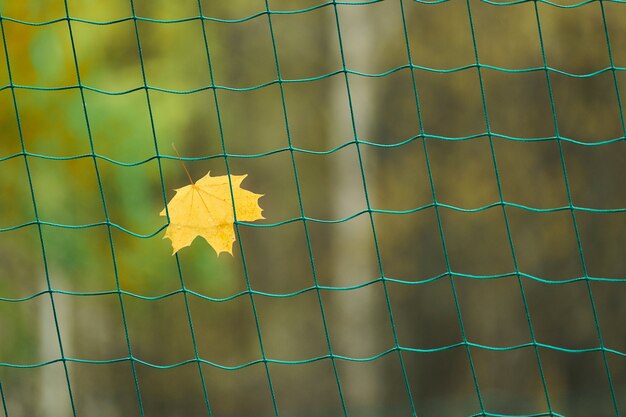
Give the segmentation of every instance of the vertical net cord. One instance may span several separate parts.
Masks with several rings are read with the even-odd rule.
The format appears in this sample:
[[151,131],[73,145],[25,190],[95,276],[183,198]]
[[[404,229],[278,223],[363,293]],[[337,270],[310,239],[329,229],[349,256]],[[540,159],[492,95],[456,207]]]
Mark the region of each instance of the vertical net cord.
[[64,5],[75,70],[77,79],[88,137],[90,149],[90,156],[93,162],[95,172],[99,189],[107,231],[108,240],[112,259],[112,265],[115,277],[117,297],[119,301],[124,329],[126,344],[134,380],[135,388],[140,408],[141,415],[144,415],[139,387],[131,345],[127,322],[125,309],[121,292],[120,281],[110,219],[107,205],[102,184],[102,181],[97,159],[85,97],[84,89],[82,83],[77,55],[75,45],[67,0],[64,0]]
[[[605,13],[604,0],[599,0],[606,43],[612,77],[616,95],[622,131],[622,141],[626,136],[626,126],[620,90],[615,66],[613,56],[609,31]],[[608,368],[608,363],[605,352],[603,351],[604,360],[610,386],[612,387],[612,384],[610,372]],[[617,398],[613,395],[612,399],[614,408],[618,417],[620,413],[617,402]],[[587,280],[588,287],[590,288],[591,283]]]
[[545,398],[549,413],[552,417],[553,412],[542,362],[540,352],[535,335],[529,308],[522,278],[521,277],[507,210],[504,204],[504,200],[498,165],[493,139],[484,83],[478,49],[473,18],[471,9],[470,0],[466,0],[469,21],[480,89],[483,113],[484,115],[488,139],[498,192],[499,200],[505,224],[508,242],[512,258],[514,265],[515,273],[520,291],[531,340],[536,359]]
[[606,43],[607,45],[607,49],[614,87],[616,92],[616,96],[620,118],[620,120],[622,131],[622,138],[626,137],[626,126],[620,91],[615,64],[614,63],[613,55],[607,21],[606,20],[604,4],[604,0],[599,0]]
[[0,30],[2,35],[9,82],[16,119],[17,128],[20,140],[20,144],[26,171],[28,180],[30,194],[41,248],[47,291],[49,295],[57,339],[59,348],[60,360],[62,362],[73,416],[76,417],[76,411],[75,402],[69,375],[67,360],[64,351],[57,312],[52,288],[43,234],[41,221],[39,217],[35,194],[30,167],[28,160],[23,132],[19,112],[19,108],[14,86],[4,26],[2,14],[0,17]]
[[[9,417],[8,409],[7,408],[5,396],[2,384],[0,381],[0,398],[2,403],[2,407],[4,412],[4,416],[7,417]],[[1,20],[1,16],[0,18]]]
[[341,404],[342,412],[344,416],[348,415],[347,409],[337,367],[336,359],[332,349],[331,341],[328,329],[326,314],[324,308],[315,265],[314,261],[311,241],[304,209],[300,181],[295,158],[289,122],[285,95],[275,37],[268,0],[265,0],[265,4],[269,25],[270,34],[272,42],[276,71],[280,91],[283,115],[287,137],[290,156],[294,175],[300,214],[302,220],[314,285],[319,306],[327,346],[336,382]]
[[418,120],[419,130],[423,147],[428,176],[432,199],[437,221],[438,230],[443,251],[447,275],[448,275],[454,302],[461,335],[466,352],[473,382],[481,412],[484,414],[485,410],[473,359],[471,351],[466,334],[460,306],[460,302],[452,273],[439,206],[437,199],[435,183],[433,178],[425,133],[417,88],[414,65],[411,52],[405,12],[403,0],[399,0],[402,16],[404,34],[407,53],[411,74],[411,79]]
[[569,183],[565,159],[560,134],[550,75],[548,68],[542,29],[537,2],[534,6],[540,43],[543,67],[546,77],[555,133],[563,175],[564,183],[568,201],[569,209],[576,238],[576,241],[587,290],[591,306],[597,335],[610,391],[613,406],[616,416],[620,415],[610,369],[601,330],[594,298],[592,291],[591,284],[583,250]]
[[[167,195],[164,178],[161,156],[159,149],[151,102],[150,92],[147,83],[147,78],[145,70],[144,57],[139,34],[138,23],[135,8],[134,0],[130,0],[130,4],[133,21],[135,36],[137,45],[142,77],[143,88],[145,92],[148,112],[152,137],[157,163],[161,188],[161,193],[165,209],[167,225],[170,221],[169,212],[167,201]],[[202,367],[202,361],[199,356],[197,345],[196,333],[194,328],[189,299],[188,290],[185,283],[179,256],[176,252],[175,259],[179,280],[184,301],[186,314],[193,346],[194,356],[194,361],[197,367],[202,389],[204,403],[208,416],[211,417],[212,413],[204,374]]]
[[213,95],[220,138],[220,143],[227,173],[234,219],[234,225],[237,243],[241,252],[242,264],[246,286],[246,291],[249,296],[251,306],[253,313],[256,331],[263,363],[268,383],[274,415],[278,417],[279,413],[274,389],[270,371],[263,341],[260,324],[253,292],[251,286],[249,273],[245,258],[245,253],[240,233],[239,224],[237,217],[231,175],[230,165],[226,145],[223,123],[221,116],[218,93],[216,88],[210,49],[204,24],[200,0],[198,0],[198,4],[201,15],[203,30],[203,35],[208,68]]
[[412,415],[417,416],[416,410],[404,361],[402,349],[399,344],[396,327],[387,284],[387,279],[384,273],[374,220],[368,192],[366,177],[360,147],[360,142],[357,131],[352,98],[347,67],[346,62],[340,24],[339,14],[336,0],[332,1],[336,24],[342,65],[342,72],[344,77],[349,107],[353,138],[357,152],[365,200],[375,246],[378,267],[384,292],[394,343],[394,349],[397,353],[401,368],[404,385],[410,405]]

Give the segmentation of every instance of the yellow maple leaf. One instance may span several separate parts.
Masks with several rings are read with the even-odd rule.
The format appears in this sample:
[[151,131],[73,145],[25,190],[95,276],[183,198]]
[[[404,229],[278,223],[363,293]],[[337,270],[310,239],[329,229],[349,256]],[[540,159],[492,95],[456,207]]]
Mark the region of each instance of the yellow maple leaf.
[[[218,255],[222,252],[232,253],[232,247],[235,239],[233,205],[231,195],[228,175],[211,177],[210,172],[194,183],[175,190],[176,194],[167,205],[170,221],[164,237],[172,240],[173,254],[184,247],[190,246],[192,242],[197,236],[201,236],[214,248]],[[252,221],[264,218],[258,200],[262,195],[240,188],[240,184],[248,175],[230,175],[236,211],[237,221]],[[159,215],[166,216],[165,208]]]

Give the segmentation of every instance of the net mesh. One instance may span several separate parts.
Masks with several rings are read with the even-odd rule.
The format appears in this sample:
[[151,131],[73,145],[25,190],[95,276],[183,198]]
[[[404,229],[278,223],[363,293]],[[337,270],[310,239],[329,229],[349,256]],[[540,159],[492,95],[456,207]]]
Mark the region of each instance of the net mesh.
[[[599,311],[601,302],[593,291],[594,284],[608,284],[614,292],[624,284],[623,263],[614,265],[617,270],[621,267],[622,276],[595,276],[589,268],[580,217],[590,215],[606,219],[614,219],[611,228],[624,231],[623,214],[626,210],[622,200],[614,205],[600,201],[592,207],[576,203],[569,173],[571,169],[566,160],[567,147],[572,146],[584,152],[593,149],[615,149],[614,153],[622,152],[626,129],[620,89],[620,75],[626,69],[617,65],[607,15],[607,6],[615,10],[626,7],[622,1],[587,1],[578,3],[558,4],[547,1],[527,1],[499,2],[467,0],[461,4],[470,42],[472,62],[458,67],[438,68],[423,65],[411,39],[411,20],[407,9],[417,6],[432,8],[442,7],[448,1],[420,2],[394,2],[399,18],[398,32],[401,36],[406,63],[381,72],[365,72],[349,67],[348,31],[353,30],[355,23],[341,15],[348,10],[370,8],[381,1],[319,3],[308,8],[284,10],[272,8],[267,0],[257,12],[238,18],[213,17],[202,2],[195,4],[195,14],[180,18],[167,17],[157,18],[139,16],[133,0],[128,4],[130,15],[108,20],[94,20],[74,16],[67,0],[62,5],[62,14],[57,17],[33,21],[12,16],[8,5],[1,9],[0,24],[6,73],[6,83],[0,87],[8,105],[2,108],[3,121],[11,119],[16,125],[16,137],[3,134],[0,167],[18,171],[10,178],[24,187],[18,191],[28,195],[23,207],[9,197],[14,190],[5,182],[1,205],[5,217],[0,216],[0,236],[4,235],[8,240],[17,239],[15,233],[21,230],[36,231],[36,240],[30,240],[23,246],[27,252],[40,254],[45,286],[34,293],[17,296],[6,285],[0,286],[0,302],[4,305],[24,305],[27,310],[34,308],[32,301],[45,299],[46,305],[50,307],[52,320],[48,329],[54,329],[54,342],[58,348],[58,356],[37,361],[15,359],[8,341],[3,336],[4,357],[0,357],[0,364],[5,376],[0,389],[4,414],[8,416],[22,415],[18,405],[20,384],[15,381],[30,370],[60,366],[63,374],[64,397],[57,397],[55,402],[64,402],[69,416],[85,415],[78,405],[81,401],[76,393],[82,389],[73,376],[72,366],[77,365],[115,366],[120,365],[129,366],[132,378],[133,401],[133,406],[122,415],[162,415],[155,411],[150,414],[144,400],[143,386],[149,384],[147,375],[142,378],[140,367],[168,370],[184,367],[194,367],[194,377],[199,383],[203,413],[207,415],[219,414],[220,403],[226,401],[223,397],[212,395],[211,369],[215,368],[232,373],[240,373],[251,367],[262,367],[265,385],[254,388],[243,384],[238,389],[247,392],[254,390],[269,399],[269,410],[259,411],[259,415],[289,415],[293,408],[281,405],[281,395],[289,396],[288,390],[281,393],[275,386],[276,366],[291,366],[323,362],[330,364],[333,383],[327,389],[337,396],[339,408],[328,415],[342,415],[357,414],[358,404],[349,402],[346,384],[353,384],[342,367],[345,362],[360,365],[390,361],[400,368],[395,387],[403,392],[402,403],[386,407],[402,409],[397,415],[423,415],[433,411],[424,408],[421,398],[416,392],[416,387],[425,384],[413,378],[410,356],[416,354],[429,356],[453,350],[463,351],[464,359],[449,366],[468,369],[470,394],[466,395],[465,404],[472,404],[473,411],[466,414],[481,416],[515,415],[536,416],[563,416],[563,389],[548,377],[549,367],[546,362],[553,352],[565,354],[583,362],[586,354],[598,354],[602,377],[597,379],[606,389],[604,409],[598,415],[619,415],[624,412],[624,377],[616,377],[616,372],[624,374],[624,345],[610,345],[604,340]],[[123,225],[115,221],[117,213],[132,210],[132,203],[123,207],[113,191],[107,190],[104,179],[111,166],[128,171],[153,164],[155,168],[148,175],[155,180],[161,206],[165,206],[171,194],[170,189],[183,184],[167,178],[175,170],[178,157],[163,146],[169,139],[158,138],[169,135],[160,133],[159,120],[153,107],[161,95],[169,97],[193,95],[202,95],[206,103],[211,102],[211,115],[205,115],[215,119],[217,136],[209,139],[214,145],[215,152],[200,157],[197,153],[181,159],[195,166],[208,162],[222,162],[226,174],[240,174],[238,162],[260,160],[279,154],[288,156],[288,164],[277,175],[293,178],[297,202],[297,215],[291,218],[254,224],[235,221],[238,252],[236,257],[245,285],[239,292],[225,296],[218,295],[210,289],[192,289],[187,283],[191,273],[184,273],[185,259],[179,254],[159,262],[174,264],[177,281],[177,288],[153,295],[146,295],[122,277],[129,261],[119,252],[131,250],[127,245],[120,249],[118,239],[137,239],[167,246],[161,239],[165,224],[141,234],[133,224]],[[141,24],[171,25],[190,24],[197,25],[199,38],[186,40],[200,45],[205,68],[208,70],[208,83],[197,88],[183,89],[169,89],[151,82],[146,57],[146,39],[140,29]],[[483,343],[473,339],[466,328],[467,311],[462,308],[463,301],[458,284],[464,280],[492,283],[501,280],[515,282],[527,333],[527,340],[514,343]],[[444,270],[432,276],[417,276],[410,280],[387,276],[384,266],[388,269],[380,242],[378,216],[397,216],[407,220],[410,215],[433,211],[432,223],[436,231],[435,238],[443,256]],[[384,318],[391,331],[391,346],[376,353],[362,356],[347,354],[336,349],[331,328],[334,315],[329,310],[328,294],[344,292],[349,296],[358,289],[379,284],[383,296]],[[555,145],[556,157],[547,163],[558,171],[565,191],[565,204],[541,207],[514,202],[507,198],[507,192],[502,176],[502,162],[497,156],[498,141],[514,143],[524,146],[542,143]],[[580,265],[581,275],[558,280],[550,276],[539,276],[523,271],[520,251],[534,251],[528,247],[521,248],[517,245],[512,218],[519,210],[533,217],[551,213],[566,215],[569,232],[574,235],[575,258],[569,260]],[[120,355],[103,359],[91,357],[76,357],[66,352],[67,338],[63,331],[63,314],[58,311],[60,300],[77,297],[95,298],[114,297],[124,336],[123,351]],[[294,224],[302,229],[301,239],[306,252],[306,259],[297,262],[305,263],[312,280],[307,286],[283,293],[259,290],[250,279],[255,257],[246,243],[247,229],[261,233]],[[349,137],[342,137],[340,143],[325,150],[314,150],[297,144],[294,138],[291,103],[298,101],[288,97],[288,86],[297,84],[312,85],[330,78],[340,81],[334,86],[346,95],[343,104],[349,112],[349,119],[341,133],[346,133]],[[398,314],[403,314],[403,308],[394,303],[391,286],[425,286],[445,282],[452,295],[451,309],[459,330],[459,341],[433,347],[403,342],[398,332]],[[479,94],[479,104],[484,130],[474,134],[453,136],[430,133],[424,122],[427,105],[423,104],[420,92],[420,73],[449,76],[468,73],[475,74],[474,85]],[[310,15],[321,10],[332,17],[334,26],[325,27],[326,31],[335,30],[340,67],[331,71],[309,77],[291,78],[284,76],[284,60],[276,32],[276,19]],[[514,136],[496,132],[492,114],[498,110],[490,103],[487,79],[492,72],[504,78],[528,74],[542,78],[542,94],[547,94],[553,134],[546,136]],[[555,14],[592,8],[600,18],[596,22],[602,30],[605,51],[608,57],[608,66],[583,73],[573,73],[564,69],[551,67],[545,43],[544,14]],[[496,201],[471,207],[448,203],[440,197],[432,148],[439,143],[459,144],[482,140],[488,150],[488,167],[482,167],[495,182]],[[321,281],[319,262],[315,255],[314,228],[321,224],[334,225],[356,221],[366,219],[365,231],[373,240],[373,262],[376,278],[355,284],[333,285]],[[277,357],[267,352],[267,339],[274,337],[261,329],[264,325],[259,305],[267,300],[298,300],[302,294],[313,294],[321,325],[326,353],[293,360]],[[474,15],[477,7],[509,8],[524,6],[526,12],[530,12],[534,20],[534,32],[523,35],[538,40],[540,62],[538,66],[515,69],[492,65],[482,59],[482,52],[477,34],[481,29]],[[454,267],[454,256],[448,245],[448,232],[445,227],[447,211],[468,215],[477,214],[499,210],[500,229],[504,234],[503,246],[512,262],[511,271],[494,273],[465,273]],[[373,203],[372,194],[377,192],[367,174],[366,152],[372,149],[406,149],[417,144],[426,170],[428,202],[405,210],[383,209]],[[347,215],[323,220],[307,213],[306,195],[301,156],[328,157],[339,154],[345,150],[353,151],[354,163],[345,169],[358,169],[357,180],[347,185],[359,188],[363,195],[364,207]],[[262,24],[269,30],[271,49],[264,51],[270,54],[274,73],[271,81],[243,87],[218,83],[215,73],[220,64],[214,56],[227,57],[230,46],[212,42],[207,24],[214,23],[236,26],[251,22]],[[528,294],[534,284],[560,288],[577,284],[583,285],[586,300],[579,299],[578,309],[588,308],[593,325],[592,345],[565,347],[555,341],[548,342],[537,336]],[[410,138],[394,142],[382,132],[383,141],[368,140],[360,133],[357,107],[362,86],[360,79],[390,79],[398,74],[406,74],[408,82],[402,87],[410,93],[413,109],[417,115]],[[561,79],[593,80],[605,76],[612,88],[600,91],[600,100],[608,100],[618,113],[618,136],[610,138],[597,138],[590,134],[591,140],[574,139],[562,133],[554,84]],[[167,356],[152,360],[146,358],[133,340],[128,305],[136,299],[159,303],[175,296],[182,297],[185,324],[191,343],[190,357],[170,361]],[[208,304],[227,304],[245,301],[251,310],[255,342],[260,356],[235,364],[229,364],[203,353],[202,344],[207,342],[202,336],[203,328],[197,325],[198,315],[193,313],[193,304],[196,299]],[[134,105],[143,107],[147,118],[143,129],[149,133],[151,148],[143,158],[122,160],[98,150],[98,105],[92,105],[91,99],[96,96],[119,97],[133,94],[142,96]],[[121,42],[134,45],[138,53],[135,68],[139,70],[141,83],[122,90],[101,89],[89,84],[83,77],[92,70],[81,58],[79,51],[80,36],[88,36],[88,31],[96,29],[123,26],[129,31],[120,39],[110,39],[111,43]],[[74,252],[67,255],[68,259],[81,256],[80,249],[59,238],[51,238],[50,230],[65,229],[77,233],[95,230],[104,231],[105,243],[95,248],[108,263],[114,282],[114,288],[103,290],[67,290],[54,278],[55,274],[48,258],[51,250],[57,252],[65,247]],[[226,119],[236,117],[241,124],[254,117],[244,106],[225,105],[223,93],[240,94],[266,90],[275,87],[278,93],[270,99],[280,106],[279,124],[285,139],[283,146],[274,146],[261,152],[233,150]],[[532,359],[525,366],[536,368],[537,374],[533,404],[534,412],[513,404],[503,405],[493,401],[493,388],[486,394],[481,381],[489,371],[481,375],[477,361],[483,351],[502,352],[523,351],[532,353]],[[103,215],[102,220],[83,222],[73,219],[61,223],[40,214],[41,200],[51,198],[65,186],[63,180],[56,176],[46,182],[36,180],[33,171],[42,170],[37,165],[49,161],[59,164],[80,163],[70,176],[93,176],[97,185],[97,202]],[[46,144],[36,151],[29,148],[26,114],[32,114],[38,98],[29,99],[26,95],[38,92],[52,94],[60,92],[76,93],[80,110],[75,117],[85,128],[74,134],[83,145],[75,145],[62,135],[55,136],[49,133]],[[56,27],[65,35],[70,58],[61,68],[61,76],[76,80],[62,85],[46,85],[42,83],[23,84],[18,80],[25,79],[20,72],[36,72],[42,68],[53,64],[55,52],[53,44],[45,44],[40,48],[53,50],[49,55],[31,46],[33,69],[14,64],[21,59],[27,48],[17,40],[22,30]],[[623,169],[611,171],[612,187],[623,194]],[[14,326],[4,325],[8,333],[15,337],[18,327],[29,325],[11,315]],[[120,123],[109,128],[124,136],[130,128]],[[601,248],[618,245],[610,237],[599,238]],[[23,221],[14,222],[17,210],[31,217]],[[7,266],[1,279],[7,283],[12,280]],[[137,258],[134,262],[151,263],[149,255],[142,251],[143,261]],[[501,398],[527,398],[512,392]],[[598,157],[591,168],[600,168],[604,162]],[[62,146],[69,150],[69,155],[60,155],[57,151]],[[27,343],[48,343],[42,336]],[[376,33],[378,23],[374,21],[368,31]],[[349,230],[345,243],[361,235],[351,236]],[[219,272],[218,260],[209,266]],[[267,320],[285,320],[278,314]],[[38,279],[36,274],[25,273],[29,279]],[[414,321],[430,320],[426,317],[413,317]],[[330,125],[328,135],[338,135]],[[11,150],[10,141],[14,141],[18,149]],[[50,105],[56,107],[55,98],[49,98]],[[482,369],[491,369],[498,364],[486,365]],[[479,230],[472,239],[481,240]],[[189,408],[190,412],[199,413],[199,408]],[[369,44],[363,47],[367,59]],[[262,65],[250,60],[248,66]],[[547,300],[544,307],[549,310],[551,301]],[[187,46],[182,44],[174,47],[184,50]],[[110,73],[104,76],[114,77],[123,75]],[[314,413],[315,406],[309,406],[308,412]],[[617,340],[624,339],[623,329]],[[57,126],[52,129],[63,130],[65,126]],[[135,190],[142,198],[145,192]],[[375,115],[385,119],[385,113]],[[15,403],[11,403],[11,395],[15,396]],[[398,177],[400,184],[407,179]],[[208,112],[206,105],[200,112]],[[445,392],[438,395],[445,400]],[[177,172],[171,176],[181,178]],[[119,155],[126,155],[123,148]],[[610,310],[615,314],[622,310]],[[460,406],[456,411],[467,409]],[[172,171],[167,167],[171,161]],[[205,256],[209,249],[203,248]],[[262,192],[262,183],[257,189]],[[477,189],[469,193],[480,193]],[[249,142],[251,150],[255,145]],[[41,195],[51,193],[52,197]],[[325,415],[322,408],[319,415]],[[294,32],[289,36],[299,36]],[[265,199],[274,198],[270,194]],[[605,262],[615,262],[608,258]],[[582,27],[587,23],[579,22]],[[43,54],[42,60],[36,59]]]

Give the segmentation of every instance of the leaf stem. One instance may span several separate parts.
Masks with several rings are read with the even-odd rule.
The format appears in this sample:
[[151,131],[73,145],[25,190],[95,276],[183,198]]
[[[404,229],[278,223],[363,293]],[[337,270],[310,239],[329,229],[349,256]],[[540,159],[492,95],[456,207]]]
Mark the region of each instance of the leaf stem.
[[190,184],[195,185],[195,183],[192,179],[192,178],[183,161],[180,154],[174,144],[173,142],[172,144],[171,144],[174,150],[177,155],[180,162],[183,168],[187,175],[190,182]]

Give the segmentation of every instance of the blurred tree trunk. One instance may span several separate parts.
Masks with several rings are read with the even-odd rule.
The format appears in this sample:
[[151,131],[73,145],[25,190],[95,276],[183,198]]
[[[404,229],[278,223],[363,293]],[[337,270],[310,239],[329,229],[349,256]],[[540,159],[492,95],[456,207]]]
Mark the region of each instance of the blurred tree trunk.
[[[335,286],[349,286],[368,281],[379,275],[374,258],[367,255],[371,252],[372,228],[365,214],[334,227],[332,235],[332,274]],[[374,330],[377,316],[374,306],[377,287],[373,285],[353,291],[351,295],[338,299],[336,323],[341,332],[341,344],[334,347],[337,353],[353,357],[361,357],[363,351],[369,356],[375,354],[377,334]],[[344,218],[365,209],[364,188],[356,146],[351,146],[339,151],[331,160],[331,205],[332,219]],[[375,23],[369,14],[359,12],[356,7],[344,7],[339,13],[341,40],[345,49],[350,48],[350,60],[345,63],[347,68],[360,70],[366,67],[371,41],[375,35]],[[375,405],[382,390],[380,384],[384,379],[380,367],[372,367],[365,363],[352,363],[340,369],[340,378],[349,403],[358,404],[360,409]],[[331,106],[333,110],[330,120],[332,131],[337,138],[334,143],[355,140],[355,131],[352,120],[348,116],[348,104],[346,80],[343,76],[336,76]],[[361,83],[358,95],[352,95],[352,109],[358,109],[358,137],[363,138],[370,137],[375,124],[375,91],[370,84]],[[355,78],[349,77],[348,83],[353,83]],[[337,27],[330,27],[328,31],[336,31]],[[348,85],[352,91],[356,88],[352,85]],[[356,117],[355,110],[351,116]]]
[[[68,390],[62,362],[41,367],[41,378],[38,380],[39,384],[36,405],[37,415],[53,417],[64,417],[72,414],[71,406],[68,395]],[[43,361],[61,357],[57,336],[57,331],[54,321],[51,303],[47,300],[39,303],[39,318],[38,323],[39,341],[38,346],[40,347],[39,358]],[[63,328],[63,338],[64,350],[67,354],[71,339],[72,319],[70,302],[72,297],[56,297],[55,303],[57,318],[60,325],[65,324]]]

